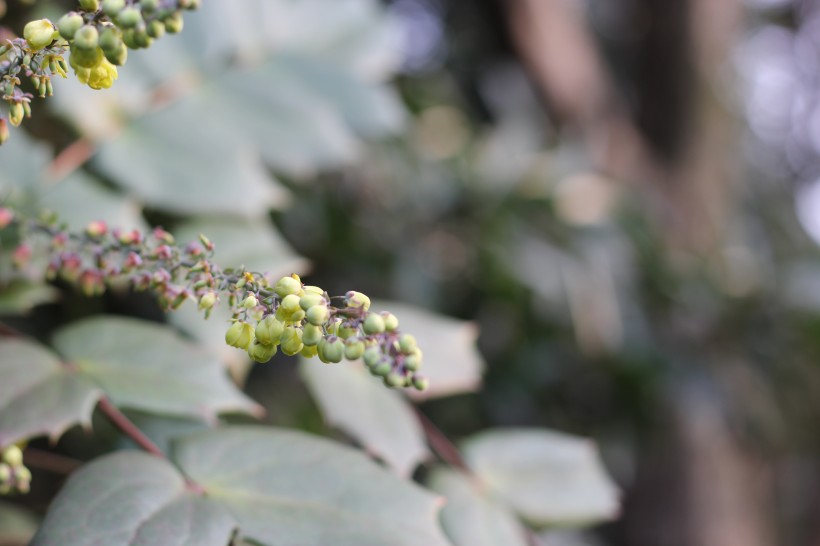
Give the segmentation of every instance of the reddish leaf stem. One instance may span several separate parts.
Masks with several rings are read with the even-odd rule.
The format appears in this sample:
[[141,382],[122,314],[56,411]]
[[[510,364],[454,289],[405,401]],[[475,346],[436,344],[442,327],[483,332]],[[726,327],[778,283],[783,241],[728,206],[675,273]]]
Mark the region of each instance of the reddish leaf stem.
[[167,458],[160,448],[151,440],[129,419],[117,408],[113,405],[107,397],[102,397],[97,408],[122,432],[140,447],[149,453],[162,458]]

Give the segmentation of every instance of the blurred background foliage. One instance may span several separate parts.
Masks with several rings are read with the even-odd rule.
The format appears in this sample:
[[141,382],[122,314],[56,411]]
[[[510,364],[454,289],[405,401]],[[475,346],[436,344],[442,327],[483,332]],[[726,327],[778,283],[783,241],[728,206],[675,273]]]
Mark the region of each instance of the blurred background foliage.
[[[438,382],[445,388],[419,405],[454,440],[494,426],[542,426],[592,437],[600,443],[608,468],[625,493],[620,519],[589,532],[547,532],[543,544],[640,546],[817,544],[820,539],[820,435],[815,430],[820,411],[820,100],[820,5],[812,0],[468,0],[338,1],[331,12],[322,1],[246,0],[238,10],[233,3],[207,0],[180,36],[133,55],[112,92],[93,93],[71,81],[59,82],[50,105],[35,104],[35,118],[0,151],[0,182],[6,199],[35,208],[48,206],[77,227],[100,217],[120,226],[166,225],[182,239],[202,231],[218,243],[217,259],[284,273],[298,271],[335,294],[353,287],[380,298],[403,301],[465,321],[452,325],[466,341],[449,361],[468,365]],[[251,369],[245,389],[269,410],[272,422],[328,432],[294,365],[269,365]],[[38,307],[15,325],[44,336],[59,323],[102,310],[160,318],[160,313],[140,297],[113,295],[98,303],[64,291],[59,303]],[[170,320],[220,351],[222,325],[181,313]],[[24,294],[20,278],[0,301],[16,309],[52,298],[53,293]],[[58,6],[7,1],[10,27]],[[477,330],[480,358],[467,348]]]

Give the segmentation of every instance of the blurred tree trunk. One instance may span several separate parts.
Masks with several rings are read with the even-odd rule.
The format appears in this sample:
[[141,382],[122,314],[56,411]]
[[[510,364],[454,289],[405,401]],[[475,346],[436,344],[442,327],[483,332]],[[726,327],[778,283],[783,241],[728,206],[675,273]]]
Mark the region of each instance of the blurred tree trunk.
[[[714,265],[719,276],[734,214],[734,186],[739,166],[738,131],[721,95],[729,73],[728,60],[742,24],[742,7],[739,0],[641,0],[634,5],[635,28],[644,30],[634,52],[638,59],[637,110],[632,116],[600,56],[579,3],[568,0],[505,0],[512,40],[553,115],[564,130],[579,135],[599,169],[646,191],[669,244],[685,254],[693,253]],[[727,425],[726,417],[719,405],[698,405],[689,395],[673,397],[669,403],[670,425],[643,462],[625,514],[623,542],[637,546],[766,546],[775,545],[771,509],[773,490],[766,465],[744,449]]]

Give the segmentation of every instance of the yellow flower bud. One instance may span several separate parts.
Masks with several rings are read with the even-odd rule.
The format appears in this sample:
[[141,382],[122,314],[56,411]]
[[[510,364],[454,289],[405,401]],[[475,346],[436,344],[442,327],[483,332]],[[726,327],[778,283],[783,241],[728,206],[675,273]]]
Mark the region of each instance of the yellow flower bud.
[[39,51],[49,45],[53,41],[56,36],[56,31],[54,26],[47,18],[28,22],[24,28],[24,36],[30,48],[35,51]]
[[254,327],[246,322],[238,321],[231,326],[226,333],[225,340],[228,345],[245,350],[249,348],[254,338]]

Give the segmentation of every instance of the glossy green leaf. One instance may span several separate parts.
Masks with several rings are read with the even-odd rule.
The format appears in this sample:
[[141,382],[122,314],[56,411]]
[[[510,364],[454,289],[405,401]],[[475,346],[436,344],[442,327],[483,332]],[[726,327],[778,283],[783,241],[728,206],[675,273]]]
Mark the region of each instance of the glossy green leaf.
[[237,411],[257,414],[262,410],[230,382],[221,363],[206,351],[182,339],[169,327],[138,320],[116,317],[96,317],[66,326],[54,336],[54,345],[64,358],[76,366],[80,374],[101,387],[116,405],[151,412],[213,420],[219,412]]
[[388,472],[357,451],[300,432],[252,427],[232,427],[191,435],[175,442],[174,459],[186,475],[204,487],[208,498],[229,510],[239,522],[242,535],[261,543],[279,546],[300,546],[310,544],[332,544],[336,546],[436,546],[449,544],[435,523],[439,499]]
[[147,226],[141,215],[141,208],[139,204],[127,196],[109,189],[89,175],[81,171],[76,171],[63,180],[46,185],[40,191],[40,206],[57,213],[60,221],[66,223],[73,231],[82,230],[90,222],[100,220],[107,222],[112,228],[145,230]]
[[490,491],[504,501],[523,518],[535,525],[585,524],[614,518],[619,512],[619,490],[605,471],[596,447],[591,441],[557,432],[535,429],[506,429],[485,432],[467,441],[463,447],[463,453],[469,465]]
[[424,354],[424,361],[421,373],[430,379],[430,388],[422,394],[411,394],[411,396],[422,398],[446,396],[459,393],[475,391],[479,388],[484,365],[483,360],[475,344],[478,336],[476,324],[450,318],[407,304],[385,301],[373,302],[373,308],[380,311],[385,310],[394,313],[398,318],[401,331],[415,336]]
[[368,373],[359,362],[327,365],[316,359],[304,359],[300,367],[301,374],[328,423],[343,430],[362,444],[367,451],[381,458],[403,476],[409,476],[418,464],[428,456],[424,433],[410,404],[399,391],[388,389],[378,380]]
[[21,314],[26,313],[38,305],[51,302],[56,301],[59,296],[59,292],[52,286],[30,282],[18,279],[4,285],[0,285],[0,315],[5,314]]
[[445,532],[455,546],[527,546],[525,530],[513,514],[504,505],[489,497],[479,484],[463,473],[443,467],[438,467],[432,471],[427,481],[429,487],[446,498],[447,502],[441,513],[441,521]]
[[232,517],[223,509],[187,488],[184,478],[172,464],[154,456],[138,452],[118,452],[95,461],[73,474],[53,502],[40,529],[32,541],[31,546],[225,546],[230,540],[236,525]]
[[92,381],[75,373],[61,363],[56,355],[36,343],[14,339],[2,339],[0,343],[0,447],[34,436],[43,435],[56,439],[68,428],[78,422],[89,427],[93,408],[102,393]]

